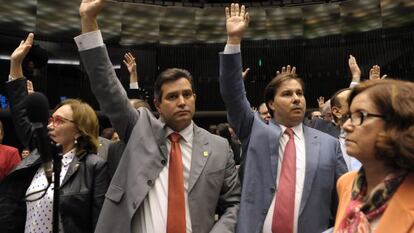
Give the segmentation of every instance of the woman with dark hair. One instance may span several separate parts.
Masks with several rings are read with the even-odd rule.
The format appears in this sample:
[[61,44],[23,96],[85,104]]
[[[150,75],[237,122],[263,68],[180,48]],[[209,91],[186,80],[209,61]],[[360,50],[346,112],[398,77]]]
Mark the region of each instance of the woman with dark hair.
[[[49,120],[47,127],[49,137],[53,142],[61,144],[63,153],[60,180],[61,184],[59,192],[60,196],[59,226],[60,232],[71,233],[93,233],[95,228],[109,182],[106,163],[103,159],[97,156],[98,138],[98,119],[94,110],[87,104],[77,99],[68,99],[58,105]],[[13,119],[18,136],[24,145],[29,148],[32,154],[23,160],[19,165],[0,185],[0,232],[20,232],[52,232],[53,201],[53,181],[50,185],[45,177],[45,173],[41,165],[41,159],[39,153],[35,149],[36,145],[33,136],[32,124],[28,120],[24,100],[27,95],[26,80],[23,76],[21,66],[22,62],[33,42],[33,34],[29,35],[11,55],[11,65],[9,81],[6,86],[9,97]]]
[[371,80],[357,85],[352,91],[349,98],[350,108],[349,119],[344,123],[343,127],[346,133],[346,147],[347,153],[362,162],[362,168],[357,172],[351,172],[344,175],[338,180],[337,187],[340,200],[336,219],[335,232],[342,233],[363,233],[367,232],[386,233],[397,233],[414,232],[414,172],[414,93],[414,84],[410,82],[393,80]]

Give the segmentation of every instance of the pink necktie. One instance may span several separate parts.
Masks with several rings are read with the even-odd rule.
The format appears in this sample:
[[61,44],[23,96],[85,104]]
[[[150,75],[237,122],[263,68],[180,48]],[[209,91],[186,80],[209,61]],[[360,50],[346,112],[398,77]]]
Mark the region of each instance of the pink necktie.
[[181,138],[181,134],[175,133],[170,134],[169,138],[171,142],[171,148],[169,165],[168,196],[167,223],[167,233],[186,233],[185,205],[184,186],[182,156],[179,142]]
[[296,150],[294,140],[294,131],[290,128],[285,129],[285,133],[289,135],[289,139],[285,147],[282,164],[278,187],[277,188],[272,224],[272,233],[293,233],[294,219],[295,197],[296,168]]

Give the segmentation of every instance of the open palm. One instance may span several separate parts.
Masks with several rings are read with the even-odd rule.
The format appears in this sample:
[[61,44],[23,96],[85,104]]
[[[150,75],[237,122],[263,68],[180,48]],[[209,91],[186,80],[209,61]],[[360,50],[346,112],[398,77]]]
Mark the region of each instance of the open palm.
[[11,60],[17,63],[21,64],[23,60],[26,56],[33,44],[34,35],[33,33],[29,33],[29,34],[26,39],[27,40],[22,40],[20,44],[14,51],[11,56]]
[[249,16],[247,12],[245,12],[245,10],[244,6],[240,7],[239,6],[238,4],[231,4],[231,8],[227,7],[226,10],[226,25],[227,33],[229,37],[242,37],[248,25],[249,21]]

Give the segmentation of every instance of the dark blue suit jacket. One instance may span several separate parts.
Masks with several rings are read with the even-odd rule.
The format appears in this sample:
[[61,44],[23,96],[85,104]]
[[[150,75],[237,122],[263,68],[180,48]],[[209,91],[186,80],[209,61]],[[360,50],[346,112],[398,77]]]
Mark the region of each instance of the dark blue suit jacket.
[[[242,184],[242,195],[236,233],[257,233],[262,232],[263,224],[276,190],[276,178],[278,163],[278,156],[279,140],[282,134],[280,126],[274,123],[267,125],[254,114],[246,97],[244,85],[242,79],[241,54],[220,54],[220,91],[228,112],[228,120],[243,143],[246,154],[241,170]],[[336,180],[347,171],[346,165],[341,153],[340,145],[338,140],[326,134],[304,125],[303,130],[305,139],[306,161],[305,179],[298,221],[298,233],[319,233],[332,226],[332,219],[334,219],[337,205]]]

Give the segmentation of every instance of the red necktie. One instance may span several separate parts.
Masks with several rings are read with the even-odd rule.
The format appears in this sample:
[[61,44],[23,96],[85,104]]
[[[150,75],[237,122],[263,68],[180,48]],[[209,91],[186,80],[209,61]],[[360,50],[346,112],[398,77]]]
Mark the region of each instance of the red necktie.
[[180,134],[174,132],[169,135],[169,138],[171,142],[171,146],[169,166],[168,193],[167,225],[167,233],[186,233],[185,205],[184,186],[182,156],[179,142],[181,138]]
[[283,154],[283,158],[281,171],[279,180],[279,184],[277,189],[272,224],[272,233],[293,233],[294,218],[295,198],[296,167],[296,150],[294,140],[294,131],[290,128],[285,129],[285,133],[289,135],[289,139],[287,143]]

